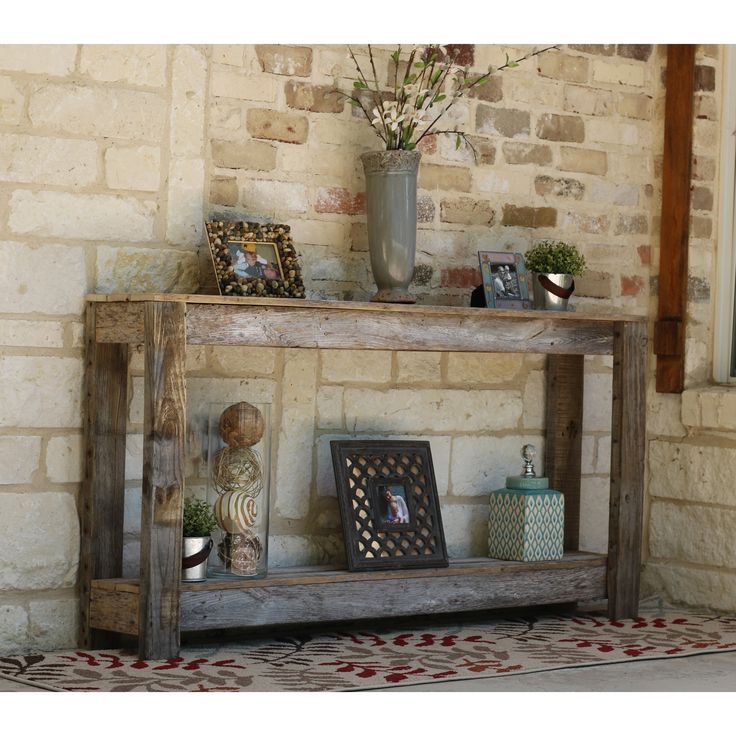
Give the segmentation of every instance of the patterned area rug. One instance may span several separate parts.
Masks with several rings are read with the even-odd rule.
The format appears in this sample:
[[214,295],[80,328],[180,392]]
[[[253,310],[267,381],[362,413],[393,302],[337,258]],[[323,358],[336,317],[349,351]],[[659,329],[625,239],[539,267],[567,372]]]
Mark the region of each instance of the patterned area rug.
[[551,615],[496,618],[450,626],[443,623],[434,628],[350,629],[339,631],[243,639],[217,645],[186,646],[179,657],[161,661],[139,661],[132,652],[120,650],[94,651],[62,651],[0,658],[0,676],[52,690],[73,691],[309,691],[343,691],[382,688],[444,680],[472,679],[638,660],[657,659],[736,650],[736,618],[696,613],[668,613],[659,616],[649,615],[618,623],[593,615]]

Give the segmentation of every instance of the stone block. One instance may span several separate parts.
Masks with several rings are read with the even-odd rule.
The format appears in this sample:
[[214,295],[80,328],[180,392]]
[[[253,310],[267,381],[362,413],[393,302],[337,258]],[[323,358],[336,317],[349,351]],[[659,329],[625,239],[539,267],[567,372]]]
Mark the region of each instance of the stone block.
[[323,381],[334,383],[372,383],[385,384],[391,380],[391,352],[387,351],[325,350],[320,351],[321,359],[321,376]]
[[24,86],[12,77],[4,75],[0,75],[0,122],[4,125],[18,125],[23,121],[24,117],[25,93]]
[[714,201],[713,192],[710,188],[697,186],[691,189],[691,207],[693,210],[708,211],[712,211]]
[[349,242],[351,228],[358,223],[348,224],[341,222],[329,222],[317,219],[309,220],[299,219],[292,223],[291,231],[294,241],[300,245],[312,245],[328,247],[332,246],[341,249]]
[[652,99],[650,95],[642,94],[621,93],[619,97],[618,106],[618,112],[623,116],[636,119],[647,120],[651,119],[652,115]]
[[646,61],[650,58],[653,49],[653,45],[641,44],[618,44],[616,50],[617,55],[626,58],[642,61]]
[[201,157],[205,141],[205,112],[208,72],[208,62],[203,52],[193,46],[181,44],[175,47],[172,68],[170,123],[170,151],[173,156],[186,157]]
[[523,365],[523,355],[511,353],[488,354],[484,353],[462,353],[454,352],[448,354],[447,373],[447,380],[450,384],[459,385],[488,385],[511,382],[516,378]]
[[167,195],[168,199],[166,233],[166,241],[180,245],[200,246],[204,237],[204,213],[205,165],[201,158],[177,158],[170,159]]
[[531,164],[543,166],[552,164],[552,152],[550,146],[528,143],[504,142],[502,150],[506,163],[511,164]]
[[160,148],[149,146],[140,146],[134,147],[113,145],[105,151],[105,178],[108,188],[155,192],[161,187]]
[[446,166],[435,164],[428,164],[424,163],[419,169],[418,186],[420,189],[429,190],[437,189],[442,190],[453,190],[467,192],[471,190],[471,172],[466,168],[455,166]]
[[463,504],[451,503],[443,499],[440,505],[441,509],[442,522],[448,554],[451,559],[474,557],[488,557],[488,508],[486,503],[478,504],[467,503]]
[[498,194],[506,194],[531,196],[533,177],[529,171],[523,170],[501,170],[490,168],[486,170],[478,169],[473,170],[473,177],[476,190],[483,192],[492,192]]
[[583,142],[585,139],[585,125],[582,118],[576,116],[564,115],[559,115],[552,113],[544,113],[538,116],[536,127],[536,134],[538,138],[546,140],[572,142]]
[[473,198],[461,198],[453,200],[443,199],[441,203],[441,213],[440,218],[442,222],[466,225],[477,225],[492,226],[495,216],[495,212],[488,201],[472,199]]
[[525,430],[544,430],[545,426],[546,386],[546,376],[544,372],[535,370],[529,373],[524,387],[523,400],[524,411],[522,417],[522,423]]
[[584,394],[583,427],[586,432],[595,431],[610,432],[611,424],[612,379],[610,374],[586,373],[584,380]]
[[567,111],[585,115],[608,117],[614,112],[614,100],[612,91],[576,85],[566,85],[564,89],[564,98],[563,107]]
[[193,293],[197,290],[199,282],[199,267],[196,253],[194,252],[158,248],[152,249],[100,246],[97,255],[97,291],[105,293],[148,292],[185,293]]
[[285,85],[286,102],[289,107],[319,113],[329,113],[338,114],[343,111],[345,104],[345,99],[342,95],[334,86],[317,85],[291,80]]
[[79,555],[79,525],[74,497],[69,493],[42,492],[21,494],[9,493],[0,494],[0,517],[4,519],[5,542],[0,549],[0,590],[35,590],[64,588],[73,586],[75,582]]
[[652,557],[674,560],[708,566],[712,566],[732,569],[736,567],[736,539],[733,534],[733,529],[736,522],[736,509],[715,508],[690,504],[681,505],[662,501],[657,501],[651,504],[649,531],[649,551]]
[[619,214],[616,220],[614,235],[629,234],[648,234],[649,230],[649,222],[646,214],[628,215]]
[[715,91],[716,87],[716,69],[712,66],[698,64],[695,67],[695,91]]
[[315,212],[321,213],[342,214],[352,215],[364,213],[366,206],[365,193],[361,192],[353,194],[348,190],[342,187],[320,187],[317,192],[317,196],[314,206]]
[[690,389],[683,392],[682,397],[682,423],[689,427],[705,428],[723,431],[736,430],[736,397],[728,387],[718,387],[714,386],[701,389]]
[[530,133],[530,112],[516,109],[500,109],[486,105],[479,104],[476,111],[476,129],[479,133],[502,136],[507,138],[528,137]]
[[435,215],[435,205],[433,199],[429,196],[421,195],[417,197],[417,219],[418,223],[430,223],[434,221]]
[[40,74],[54,76],[65,76],[74,71],[77,49],[77,45],[33,44],[7,44],[0,47],[0,69],[33,74]]
[[242,202],[248,211],[264,215],[280,216],[286,213],[299,213],[306,212],[308,208],[308,190],[304,183],[250,179],[245,184],[242,190]]
[[484,102],[495,103],[503,100],[503,89],[502,78],[499,76],[490,76],[487,82],[476,86],[468,93],[468,97],[477,99]]
[[257,45],[255,50],[263,71],[268,73],[291,76],[304,77],[310,76],[312,68],[312,49],[307,46],[265,45]]
[[275,369],[276,357],[279,350],[272,348],[233,346],[209,347],[209,368],[217,373],[231,376],[272,375]]
[[255,138],[272,140],[295,144],[305,143],[309,132],[309,124],[306,117],[298,114],[278,112],[274,110],[252,109],[247,112],[247,130]]
[[616,44],[568,44],[567,48],[589,54],[605,56],[612,56],[616,50]]
[[0,604],[0,655],[14,655],[28,648],[28,615],[24,606]]
[[639,129],[636,125],[618,120],[615,123],[608,120],[590,120],[587,125],[588,141],[593,142],[611,144],[615,145],[636,146],[641,144],[639,137]]
[[236,206],[239,200],[239,193],[237,179],[232,176],[215,176],[210,179],[209,196],[208,200],[210,203],[228,206]]
[[4,268],[0,270],[0,310],[7,313],[81,314],[84,306],[84,299],[88,290],[85,253],[82,247],[51,244],[33,247],[24,243],[4,242],[0,244],[3,253]]
[[488,138],[481,136],[467,136],[462,140],[458,149],[455,135],[449,134],[440,136],[425,138],[420,146],[424,154],[429,155],[437,153],[424,150],[424,141],[437,141],[441,158],[447,161],[464,162],[472,168],[479,165],[494,165],[496,158],[496,149],[494,143]]
[[75,599],[64,598],[59,600],[31,600],[29,604],[30,620],[30,643],[34,649],[41,651],[48,651],[62,649],[68,650],[77,646],[78,640],[78,617],[79,605]]
[[473,289],[481,283],[482,279],[478,266],[463,266],[440,270],[440,288],[448,288]]
[[236,142],[221,140],[213,140],[211,144],[213,164],[221,168],[270,171],[276,168],[276,148],[271,144],[259,141],[252,141]]
[[638,186],[629,184],[619,184],[605,180],[594,179],[589,186],[586,200],[597,203],[612,204],[620,206],[638,206],[640,197],[639,194],[640,191]]
[[55,84],[43,84],[33,89],[29,105],[29,115],[33,125],[81,136],[130,139],[138,143],[146,141],[158,145],[163,135],[167,112],[167,104],[165,98],[155,93],[113,88]]
[[211,46],[212,54],[212,61],[217,64],[222,64],[236,66],[244,66],[245,45],[239,44],[217,44]]
[[712,181],[715,179],[716,171],[716,163],[714,158],[702,155],[698,155],[692,157],[692,173],[693,179],[701,181]]
[[504,88],[504,94],[508,100],[538,109],[560,108],[562,104],[562,87],[558,83],[531,77],[524,77],[520,75],[510,74],[505,77]]
[[613,63],[608,61],[598,60],[594,60],[593,65],[593,81],[597,83],[633,86],[644,86],[647,80],[646,72],[647,68],[645,65],[629,63]]
[[0,182],[13,182],[63,186],[70,189],[74,189],[94,184],[97,178],[97,144],[92,141],[73,140],[40,136],[9,134],[0,134]]
[[560,150],[561,158],[560,169],[563,171],[572,171],[584,173],[603,175],[607,170],[607,155],[605,151],[562,146]]
[[451,492],[453,496],[475,496],[488,498],[489,492],[506,486],[506,477],[510,475],[518,475],[522,467],[520,454],[522,446],[527,443],[533,443],[539,452],[534,462],[538,473],[543,465],[543,442],[539,436],[514,435],[502,437],[474,436],[454,437],[452,444],[451,469]]
[[10,209],[9,226],[14,233],[44,237],[57,237],[69,239],[94,240],[145,241],[154,239],[154,228],[157,205],[154,201],[143,201],[130,197],[95,194],[76,194],[53,191],[34,192],[26,190],[17,190],[12,193],[9,205]]
[[25,436],[0,436],[0,485],[17,484],[28,484],[32,483],[34,473],[39,469],[41,442],[41,437]]
[[[141,481],[143,470],[143,434],[127,434],[126,438],[125,459],[125,480]],[[140,500],[137,501],[137,511],[140,512]],[[126,504],[127,502],[127,491],[126,493]]]
[[575,278],[575,295],[581,297],[610,299],[612,295],[612,277],[609,271],[596,271],[586,270],[585,274]]
[[118,82],[138,86],[161,87],[166,85],[167,46],[163,45],[106,45],[82,45],[80,59],[80,72],[95,80],[105,82]]
[[46,472],[49,481],[56,483],[78,483],[82,481],[84,473],[83,460],[82,437],[78,435],[65,435],[67,436],[52,437],[48,442],[46,454]]
[[589,58],[550,51],[536,57],[538,71],[541,76],[571,82],[584,83],[588,80],[590,63]]
[[380,432],[416,432],[420,431],[453,432],[493,431],[516,428],[522,413],[521,397],[519,391],[482,390],[484,391],[393,389],[383,391],[348,387],[345,392],[345,412],[347,429],[351,432],[373,431]]
[[64,344],[63,324],[57,322],[47,321],[13,320],[0,320],[0,346],[23,347],[63,348]]
[[585,185],[581,182],[575,179],[560,177],[553,177],[544,175],[536,176],[534,181],[535,191],[539,196],[552,196],[577,200],[581,200],[585,192]]
[[81,389],[83,370],[83,362],[80,358],[0,355],[0,373],[3,377],[0,387],[0,427],[80,427],[82,422],[81,405]]
[[396,382],[400,384],[416,384],[439,383],[441,379],[441,362],[442,354],[435,352],[418,352],[414,351],[406,352],[396,352],[397,374]]
[[280,85],[276,80],[259,74],[250,74],[229,69],[225,70],[215,68],[212,72],[211,85],[211,95],[216,98],[226,98],[259,102],[276,103]]
[[342,429],[344,424],[342,407],[344,390],[342,386],[321,386],[317,395],[317,427],[321,429]]
[[736,575],[728,570],[710,570],[678,564],[670,561],[664,562],[649,560],[645,566],[642,579],[643,593],[663,596],[669,601],[700,609],[704,608],[731,613],[736,607]]
[[581,482],[580,511],[580,541],[579,546],[580,550],[603,554],[607,553],[608,545],[609,505],[610,483],[608,478],[592,477],[582,477]]
[[557,210],[550,207],[533,207],[517,206],[508,204],[503,206],[503,215],[501,224],[505,226],[516,227],[538,228],[547,227],[554,227],[557,222]]
[[565,216],[563,222],[563,228],[573,230],[583,233],[594,234],[603,234],[609,231],[610,227],[610,218],[606,215],[595,215],[585,214],[578,212],[568,212]]

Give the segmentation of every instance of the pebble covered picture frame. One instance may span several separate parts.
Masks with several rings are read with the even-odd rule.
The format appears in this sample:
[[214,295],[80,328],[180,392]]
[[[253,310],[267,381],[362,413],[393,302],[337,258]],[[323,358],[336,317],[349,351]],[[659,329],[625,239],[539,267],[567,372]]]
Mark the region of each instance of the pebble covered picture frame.
[[206,229],[210,251],[220,294],[226,296],[248,296],[305,298],[305,290],[297,254],[293,245],[289,226],[281,224],[264,224],[240,221],[207,221]]

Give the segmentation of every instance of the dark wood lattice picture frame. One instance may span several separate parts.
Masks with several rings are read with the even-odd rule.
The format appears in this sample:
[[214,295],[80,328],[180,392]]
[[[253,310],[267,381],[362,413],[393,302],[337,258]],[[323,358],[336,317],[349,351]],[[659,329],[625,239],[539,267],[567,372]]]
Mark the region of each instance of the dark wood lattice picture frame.
[[449,565],[429,441],[332,440],[331,447],[348,567],[351,571],[397,569],[428,567],[444,567]]

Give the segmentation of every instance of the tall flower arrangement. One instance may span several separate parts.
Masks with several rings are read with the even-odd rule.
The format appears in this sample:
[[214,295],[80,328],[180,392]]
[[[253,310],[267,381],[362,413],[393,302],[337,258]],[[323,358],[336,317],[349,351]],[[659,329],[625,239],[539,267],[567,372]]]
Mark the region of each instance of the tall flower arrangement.
[[[358,72],[358,78],[354,83],[354,94],[346,96],[352,106],[360,108],[387,150],[414,150],[422,139],[429,135],[452,133],[456,136],[456,149],[467,139],[466,133],[456,130],[444,130],[437,127],[438,123],[456,102],[487,82],[493,74],[504,69],[517,67],[523,61],[557,47],[553,46],[534,50],[519,59],[512,60],[506,55],[506,62],[498,67],[491,67],[483,74],[471,74],[469,66],[457,64],[457,50],[450,54],[445,46],[433,45],[412,48],[407,57],[403,57],[400,45],[390,56],[395,65],[392,89],[380,89],[372,46],[368,45],[370,73],[365,73],[351,48],[349,52]],[[400,74],[401,61],[406,61],[405,70]]]

